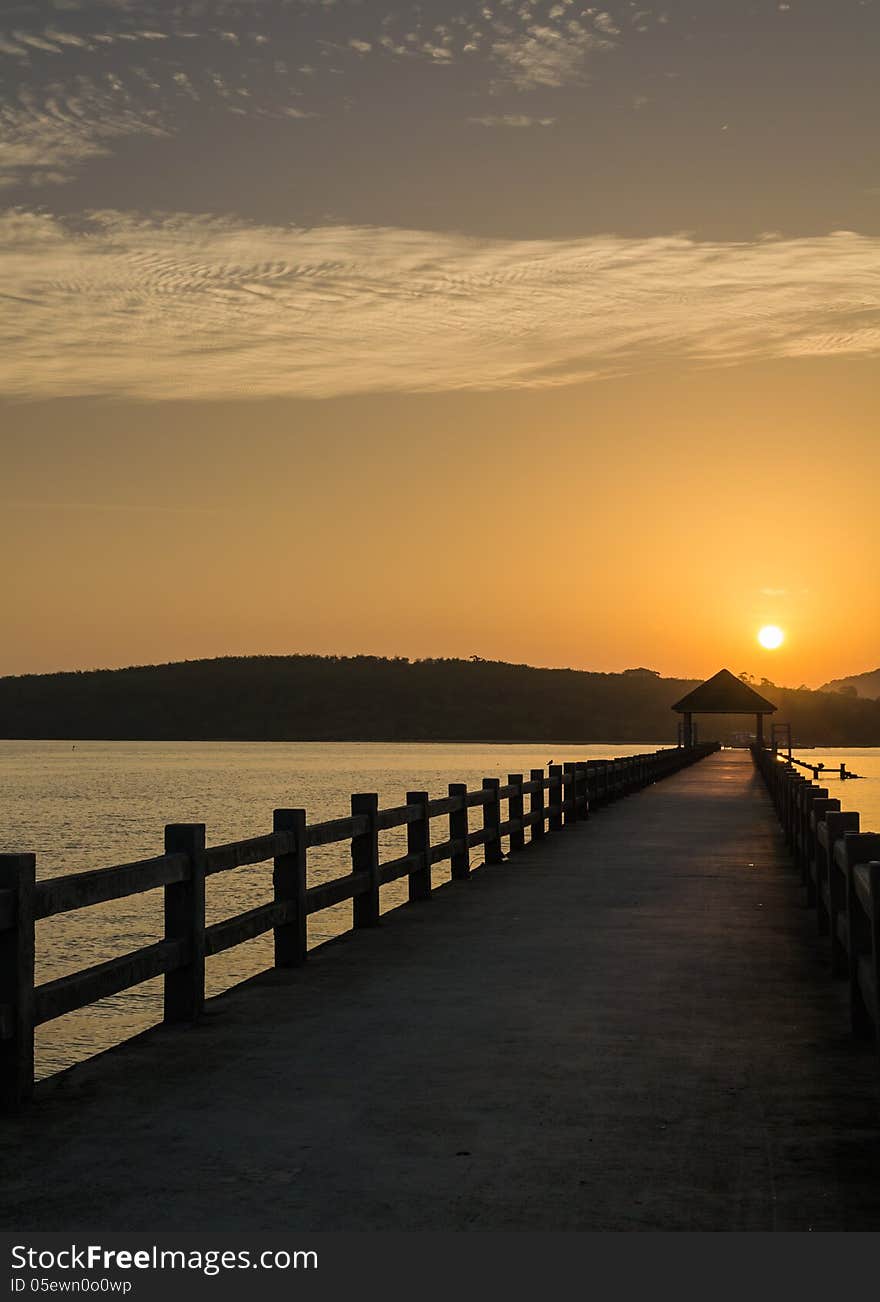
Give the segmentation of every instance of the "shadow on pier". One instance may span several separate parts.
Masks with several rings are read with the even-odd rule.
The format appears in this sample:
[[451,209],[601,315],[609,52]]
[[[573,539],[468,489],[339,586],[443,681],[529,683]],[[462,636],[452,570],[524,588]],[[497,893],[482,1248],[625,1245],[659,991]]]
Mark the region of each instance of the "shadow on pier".
[[46,1086],[34,1108],[0,1126],[5,1183],[1,1224],[22,1230],[416,1230],[787,1230],[876,1229],[880,1223],[880,1116],[875,1052],[848,1036],[846,990],[831,980],[768,796],[747,752],[722,751],[513,856],[383,918],[381,925],[324,946],[303,968],[273,971],[208,1004],[204,1018],[192,1028],[161,1027]]

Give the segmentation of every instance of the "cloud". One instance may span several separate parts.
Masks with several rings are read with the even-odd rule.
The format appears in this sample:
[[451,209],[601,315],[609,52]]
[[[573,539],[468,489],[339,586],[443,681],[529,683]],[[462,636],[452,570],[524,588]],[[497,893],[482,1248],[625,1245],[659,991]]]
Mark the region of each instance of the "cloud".
[[59,183],[70,179],[71,170],[89,159],[108,153],[111,142],[132,134],[166,135],[153,112],[134,110],[112,93],[108,95],[83,79],[75,91],[66,92],[59,88],[47,91],[40,98],[25,89],[16,102],[0,106],[0,187],[21,184]]
[[594,21],[595,27],[599,30],[609,35],[620,36],[620,30],[611,15],[607,12],[601,12],[595,16]]
[[[588,57],[617,45],[621,30],[609,13],[557,3],[534,5],[504,0],[492,7],[472,2],[451,18],[438,1],[397,12],[372,13],[368,7],[329,6],[319,0],[180,0],[172,7],[155,0],[66,0],[48,24],[39,7],[16,6],[16,25],[0,34],[0,61],[12,71],[0,88],[0,188],[63,183],[92,159],[115,152],[125,137],[144,133],[171,136],[187,132],[195,104],[218,104],[226,114],[277,119],[315,116],[338,98],[327,82],[350,73],[361,61],[419,59],[439,68],[465,62],[468,76],[490,93],[554,88],[584,82]],[[512,113],[484,115],[474,120],[485,126],[550,126],[551,117]],[[312,77],[309,93],[319,104],[297,105],[300,75]],[[294,52],[299,73],[291,72],[283,56]],[[267,32],[251,31],[256,19]]]
[[492,46],[493,57],[502,68],[503,78],[519,90],[529,90],[541,87],[556,87],[584,81],[585,61],[589,54],[612,48],[609,39],[598,35],[573,20],[564,26],[534,25],[521,32],[495,41]]
[[504,115],[489,115],[478,117],[472,117],[467,120],[471,123],[488,127],[528,128],[535,126],[547,127],[555,124],[557,118],[551,117],[535,117],[523,114],[506,114]]
[[111,211],[68,223],[45,214],[16,210],[0,218],[0,390],[11,396],[128,395],[145,399],[339,395],[344,393],[554,386],[635,371],[674,359],[684,364],[729,365],[752,359],[880,353],[880,295],[875,286],[880,239],[846,232],[800,240],[764,239],[751,243],[698,242],[684,236],[632,240],[609,235],[572,240],[489,240],[389,228],[279,228],[184,214],[148,219]]
[[4,103],[0,97],[0,188],[64,183],[73,180],[78,170],[92,159],[111,154],[124,138],[137,135],[171,138],[182,126],[181,103],[216,102],[227,112],[265,118],[312,118],[318,113],[284,102],[296,93],[281,79],[252,79],[252,85],[243,84],[243,79],[226,77],[205,63],[190,73],[172,66],[121,66],[120,75],[105,68],[99,78],[81,74],[38,87],[26,85]]

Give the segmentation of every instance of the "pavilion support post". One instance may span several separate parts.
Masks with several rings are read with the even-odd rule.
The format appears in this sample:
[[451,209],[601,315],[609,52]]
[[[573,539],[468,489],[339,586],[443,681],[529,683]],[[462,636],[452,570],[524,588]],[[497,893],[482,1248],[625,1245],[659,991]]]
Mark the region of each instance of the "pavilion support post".
[[684,713],[683,736],[683,743],[686,748],[690,748],[693,743],[693,717],[691,712]]
[[763,749],[764,745],[763,718],[763,714],[759,713],[756,713],[756,744],[759,749]]

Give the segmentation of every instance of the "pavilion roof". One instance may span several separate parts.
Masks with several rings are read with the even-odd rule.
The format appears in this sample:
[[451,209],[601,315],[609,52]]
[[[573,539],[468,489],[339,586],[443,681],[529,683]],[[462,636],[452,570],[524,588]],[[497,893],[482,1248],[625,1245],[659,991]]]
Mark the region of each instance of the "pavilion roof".
[[677,713],[714,713],[749,714],[753,713],[768,714],[776,711],[777,707],[759,694],[747,684],[724,668],[694,689],[671,707]]

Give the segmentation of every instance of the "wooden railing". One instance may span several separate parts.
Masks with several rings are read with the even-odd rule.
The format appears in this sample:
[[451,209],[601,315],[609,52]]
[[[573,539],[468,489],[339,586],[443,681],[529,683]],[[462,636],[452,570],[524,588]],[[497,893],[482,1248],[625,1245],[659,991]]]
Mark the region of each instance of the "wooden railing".
[[[591,811],[684,768],[717,748],[709,745],[598,761],[576,762],[531,770],[528,781],[522,774],[510,774],[506,785],[487,777],[474,792],[459,784],[449,785],[447,798],[431,799],[426,791],[409,792],[402,806],[380,810],[376,793],[351,796],[351,816],[309,826],[304,809],[275,810],[272,833],[208,848],[204,824],[167,825],[162,856],[36,882],[34,854],[0,854],[0,1107],[14,1111],[32,1095],[34,1083],[34,1027],[157,977],[164,977],[163,1020],[170,1024],[197,1020],[205,1002],[205,959],[273,930],[275,966],[292,968],[306,962],[308,916],[350,899],[354,931],[379,922],[381,886],[407,877],[410,901],[430,898],[433,865],[449,860],[452,880],[466,879],[471,871],[470,850],[482,846],[486,865],[503,861],[505,837],[511,854],[540,838],[588,817]],[[159,888],[164,890],[164,939],[135,951],[35,987],[35,921]],[[205,921],[206,880],[214,874],[271,860],[273,864],[273,900],[210,926]],[[349,841],[352,871],[341,877],[307,887],[308,849]],[[380,862],[379,832],[406,827],[407,854]],[[447,819],[447,839],[432,845],[431,824],[434,819]],[[482,810],[481,827],[470,830],[469,810]]]
[[753,748],[753,756],[770,792],[804,888],[807,904],[816,910],[818,934],[829,938],[832,976],[849,981],[851,1024],[855,1036],[875,1039],[880,1047],[880,833],[861,831],[859,812],[841,810],[838,798],[830,798],[828,790],[798,773],[786,760],[765,749]]
[[848,770],[844,762],[830,768],[820,761],[814,764],[797,758],[788,753],[784,756],[776,756],[788,764],[796,766],[811,772],[814,782],[819,781],[820,777],[824,779],[837,778],[843,781],[850,780],[861,780],[860,776]]

